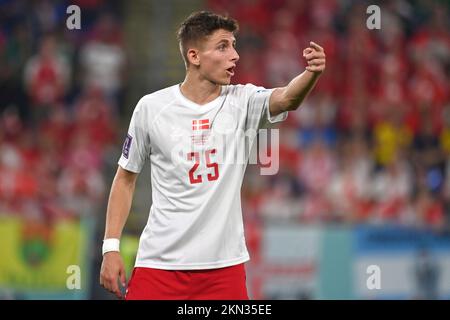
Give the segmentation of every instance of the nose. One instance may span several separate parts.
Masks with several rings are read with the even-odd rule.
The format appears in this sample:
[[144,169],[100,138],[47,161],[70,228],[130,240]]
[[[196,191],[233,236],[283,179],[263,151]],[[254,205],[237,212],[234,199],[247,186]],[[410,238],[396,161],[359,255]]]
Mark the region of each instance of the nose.
[[233,53],[232,60],[233,62],[237,62],[240,58],[240,57],[235,48],[233,48]]

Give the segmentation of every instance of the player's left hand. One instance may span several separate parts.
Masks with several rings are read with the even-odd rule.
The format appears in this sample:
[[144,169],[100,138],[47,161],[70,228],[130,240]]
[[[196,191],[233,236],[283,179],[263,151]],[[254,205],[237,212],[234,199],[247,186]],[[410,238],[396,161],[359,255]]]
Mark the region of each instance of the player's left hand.
[[303,52],[303,56],[306,60],[308,65],[306,66],[306,70],[315,73],[320,74],[325,70],[326,58],[325,53],[323,48],[314,42],[311,41],[309,47],[304,49]]

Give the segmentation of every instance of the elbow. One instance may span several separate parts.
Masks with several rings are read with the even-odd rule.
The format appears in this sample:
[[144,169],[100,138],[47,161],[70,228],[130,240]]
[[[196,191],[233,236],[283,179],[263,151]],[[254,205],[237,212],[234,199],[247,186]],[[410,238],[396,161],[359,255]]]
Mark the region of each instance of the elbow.
[[304,97],[294,96],[290,95],[286,88],[279,88],[275,90],[271,98],[271,103],[274,107],[273,110],[275,110],[277,114],[288,111],[293,111],[298,109]]
[[300,106],[302,102],[303,99],[295,98],[288,98],[283,101],[283,108],[281,108],[285,111],[293,111],[297,110]]
[[288,95],[285,89],[282,96],[281,103],[283,111],[293,111],[297,110],[300,106],[304,99],[303,95],[296,96]]
[[285,111],[293,111],[297,110],[300,106],[300,103],[291,103],[293,104],[289,104],[285,107]]

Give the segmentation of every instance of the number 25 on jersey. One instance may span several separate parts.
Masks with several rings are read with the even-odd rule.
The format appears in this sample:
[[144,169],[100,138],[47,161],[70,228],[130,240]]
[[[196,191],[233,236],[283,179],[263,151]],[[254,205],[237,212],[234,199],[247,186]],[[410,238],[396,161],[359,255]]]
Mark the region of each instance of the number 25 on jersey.
[[[202,183],[203,181],[203,176],[200,174],[196,174],[195,172],[200,165],[201,156],[200,152],[191,152],[187,154],[188,161],[194,161],[194,164],[189,171],[189,179],[191,184]],[[206,150],[204,154],[205,159],[206,167],[212,169],[210,173],[207,174],[207,180],[212,181],[217,180],[219,176],[219,170],[217,162],[211,162],[211,155],[214,155],[216,153],[216,149],[212,149],[210,150]]]

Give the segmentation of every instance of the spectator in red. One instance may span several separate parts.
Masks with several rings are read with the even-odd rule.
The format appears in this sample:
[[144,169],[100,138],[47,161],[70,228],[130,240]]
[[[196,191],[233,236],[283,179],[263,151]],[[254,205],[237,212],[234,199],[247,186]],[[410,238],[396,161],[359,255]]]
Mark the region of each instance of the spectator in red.
[[47,35],[42,39],[38,54],[30,58],[26,65],[25,72],[25,83],[29,97],[34,108],[33,112],[37,115],[38,120],[46,115],[50,110],[49,108],[56,103],[61,102],[65,95],[67,87],[69,83],[70,73],[70,67],[68,63],[58,55],[55,38],[51,35]]
[[400,153],[396,152],[391,161],[385,169],[377,171],[372,180],[372,191],[373,197],[376,202],[372,218],[374,222],[383,223],[402,223],[402,221],[407,220],[408,209],[408,205],[413,189],[413,178],[412,171],[408,163]]
[[85,88],[79,99],[75,102],[74,111],[75,120],[74,118],[73,131],[74,135],[81,133],[85,134],[89,140],[89,144],[96,147],[99,150],[104,150],[104,148],[114,141],[115,137],[116,119],[112,106],[109,100],[107,100],[104,93],[100,87],[93,86]]
[[425,189],[421,189],[418,194],[415,203],[415,209],[416,213],[417,225],[422,226],[430,226],[440,231],[444,225],[445,219],[443,207],[442,202],[437,198],[432,195],[429,191]]
[[64,152],[67,147],[68,142],[70,142],[73,134],[73,125],[70,120],[70,116],[66,108],[62,105],[58,105],[53,111],[48,118],[44,119],[39,128],[41,138],[46,140],[46,143],[54,145],[59,152]]
[[292,50],[292,48],[301,48],[300,44],[297,39],[297,36],[293,33],[294,27],[294,17],[291,12],[282,9],[275,13],[273,29],[268,36],[268,47],[265,52],[264,65],[266,65],[266,81],[268,86],[275,87],[279,86],[290,81],[294,75],[301,73],[304,67],[301,62],[301,53],[297,50]]
[[[117,99],[121,98],[124,82],[126,75],[126,58],[121,30],[115,17],[110,13],[104,13],[100,15],[88,42],[82,46],[80,54],[80,61],[82,69],[82,88],[88,88],[93,87],[100,88],[110,101],[110,103],[118,103]],[[118,111],[120,105],[113,105],[114,111]]]

